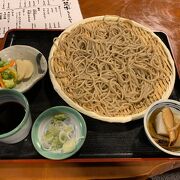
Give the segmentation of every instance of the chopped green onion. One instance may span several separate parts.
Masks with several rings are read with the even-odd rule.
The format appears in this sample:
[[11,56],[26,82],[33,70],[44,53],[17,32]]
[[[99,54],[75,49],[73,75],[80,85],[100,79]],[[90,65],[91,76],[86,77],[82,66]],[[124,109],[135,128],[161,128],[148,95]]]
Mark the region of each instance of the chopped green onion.
[[[42,138],[42,146],[45,150],[56,151],[63,151],[65,154],[64,150],[62,150],[63,145],[70,141],[75,138],[73,138],[75,131],[74,133],[75,129],[74,127],[70,122],[70,118],[67,114],[63,113],[60,113],[54,116],[53,117],[50,122],[47,126],[46,130],[43,135]],[[65,145],[65,147],[68,146],[70,145]]]
[[63,121],[67,119],[69,117],[64,113],[60,113],[56,115],[52,118],[55,120],[59,120]]

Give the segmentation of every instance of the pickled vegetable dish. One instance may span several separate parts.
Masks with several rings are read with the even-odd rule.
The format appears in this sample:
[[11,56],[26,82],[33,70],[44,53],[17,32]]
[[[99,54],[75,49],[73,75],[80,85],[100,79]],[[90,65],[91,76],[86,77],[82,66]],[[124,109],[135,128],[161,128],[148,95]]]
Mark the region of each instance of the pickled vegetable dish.
[[12,59],[8,60],[4,60],[0,58],[0,88],[9,88],[9,89],[13,88],[19,83],[23,81],[25,81],[32,77],[34,71],[34,67],[31,61],[29,60],[22,60],[18,59],[16,60]]
[[0,88],[11,88],[15,87],[15,86],[17,82],[17,72],[15,68],[15,60],[11,60],[9,61],[1,60],[0,58]]

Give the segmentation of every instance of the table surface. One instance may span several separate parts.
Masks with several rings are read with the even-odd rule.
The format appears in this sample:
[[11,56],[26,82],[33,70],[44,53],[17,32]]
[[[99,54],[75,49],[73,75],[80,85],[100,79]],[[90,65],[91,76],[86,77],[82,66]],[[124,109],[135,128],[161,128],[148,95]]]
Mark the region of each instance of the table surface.
[[[1,173],[0,178],[7,179],[11,178],[20,180],[25,178],[28,179],[60,179],[103,179],[135,177],[141,177],[141,179],[146,179],[147,177],[157,175],[175,168],[180,168],[180,158],[166,159],[123,159],[120,163],[119,159],[113,159],[110,161],[107,159],[101,159],[101,163],[93,161],[88,163],[77,162],[63,161],[35,160],[4,160],[0,161],[0,171]],[[119,1],[111,0],[79,0],[81,10],[84,18],[101,15],[117,15],[134,20],[148,27],[154,31],[163,31],[168,37],[179,76],[180,76],[180,9],[180,0],[150,0],[117,0]],[[0,48],[3,44],[3,39],[0,39]]]
[[150,0],[152,1],[146,0],[120,0],[116,1],[110,0],[90,0],[92,1],[79,0],[83,17],[85,18],[93,16],[106,15],[116,15],[127,18],[131,19],[149,28],[154,31],[161,31],[165,33],[168,37],[177,69],[179,76],[180,76],[180,0]]

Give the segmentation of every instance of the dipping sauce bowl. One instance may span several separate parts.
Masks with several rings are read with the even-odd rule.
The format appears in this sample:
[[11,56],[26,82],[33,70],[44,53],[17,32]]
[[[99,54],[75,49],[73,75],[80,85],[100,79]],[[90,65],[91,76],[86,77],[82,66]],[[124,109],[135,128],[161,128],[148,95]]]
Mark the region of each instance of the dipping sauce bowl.
[[15,90],[3,89],[1,90],[0,91],[0,142],[11,144],[19,142],[26,138],[26,137],[29,133],[32,123],[30,111],[28,102],[25,96],[21,93]]

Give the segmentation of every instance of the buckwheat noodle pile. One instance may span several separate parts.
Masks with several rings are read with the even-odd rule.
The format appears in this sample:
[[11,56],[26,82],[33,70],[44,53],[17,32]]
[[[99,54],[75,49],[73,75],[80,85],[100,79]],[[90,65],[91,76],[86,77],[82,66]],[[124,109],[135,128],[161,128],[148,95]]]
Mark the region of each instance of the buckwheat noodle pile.
[[120,21],[122,20],[112,21],[104,19],[103,20],[88,22],[77,26],[68,33],[66,33],[58,39],[58,43],[52,58],[52,70],[56,79],[60,86],[62,91],[74,102],[86,110],[94,112],[102,116],[114,117],[131,115],[143,111],[153,102],[161,98],[164,92],[169,85],[170,77],[172,73],[172,68],[168,60],[168,57],[161,43],[149,32],[140,27],[133,25],[130,20]]

